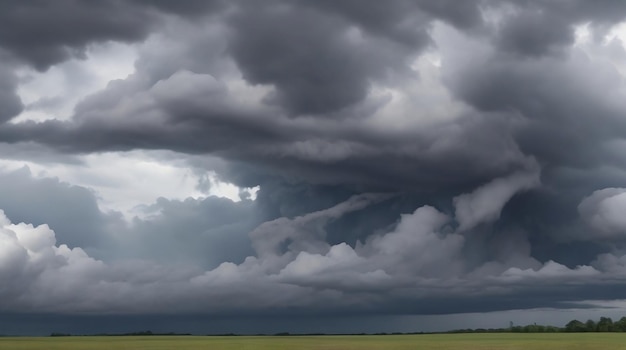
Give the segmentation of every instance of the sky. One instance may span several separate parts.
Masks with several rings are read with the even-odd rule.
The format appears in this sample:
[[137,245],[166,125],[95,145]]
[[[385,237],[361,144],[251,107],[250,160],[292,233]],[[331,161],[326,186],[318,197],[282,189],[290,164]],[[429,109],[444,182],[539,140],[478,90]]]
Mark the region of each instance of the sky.
[[48,1],[0,1],[0,334],[98,333],[146,330],[201,333],[350,332],[429,331],[536,323],[562,325],[573,318],[626,317],[626,2],[619,0],[501,0],[406,0],[372,1],[351,0],[179,1],[144,0]]

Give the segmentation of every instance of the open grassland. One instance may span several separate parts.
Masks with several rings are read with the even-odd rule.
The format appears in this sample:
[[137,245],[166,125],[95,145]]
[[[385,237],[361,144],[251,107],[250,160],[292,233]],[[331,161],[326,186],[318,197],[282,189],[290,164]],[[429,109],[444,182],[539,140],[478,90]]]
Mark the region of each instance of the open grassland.
[[82,337],[0,338],[0,349],[13,350],[97,350],[101,349],[130,350],[187,349],[236,350],[254,349],[267,350],[308,350],[312,349],[339,350],[386,349],[395,350],[413,349],[462,350],[518,350],[542,350],[546,349],[555,350],[607,350],[626,349],[626,333],[585,333],[525,334],[507,333],[505,334],[452,334],[418,335],[358,336],[295,336],[285,337],[263,336],[259,337],[253,336],[226,337],[208,336],[204,337],[192,336],[160,336],[136,337],[132,336]]

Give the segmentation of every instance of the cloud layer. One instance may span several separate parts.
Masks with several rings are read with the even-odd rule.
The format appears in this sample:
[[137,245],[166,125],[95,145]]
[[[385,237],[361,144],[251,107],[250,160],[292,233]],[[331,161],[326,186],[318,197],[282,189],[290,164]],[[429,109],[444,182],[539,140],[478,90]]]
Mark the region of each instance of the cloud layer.
[[[100,313],[315,314],[385,313],[440,314],[544,307],[567,308],[585,301],[618,299],[624,290],[626,178],[624,99],[626,3],[611,0],[543,2],[515,1],[267,1],[262,4],[246,1],[116,1],[87,3],[65,0],[52,3],[5,2],[0,10],[0,102],[0,207],[4,211],[0,233],[0,278],[11,282],[0,288],[0,309],[11,312]],[[66,64],[91,61],[93,70],[116,71],[93,63],[97,55],[122,49],[132,51],[134,72],[78,100],[41,84],[34,94],[24,86]],[[123,213],[140,178],[111,176],[104,163],[125,156],[138,160],[149,159],[189,170],[179,182],[198,182],[193,198],[166,198],[157,184],[151,200]],[[66,68],[60,76],[79,94],[83,86],[94,87],[94,75]],[[31,111],[71,110],[71,116],[32,117]],[[239,196],[216,197],[221,183],[239,189]],[[166,182],[175,175],[154,174],[150,183]],[[143,176],[163,169],[144,167]],[[121,200],[105,207],[102,198]]]

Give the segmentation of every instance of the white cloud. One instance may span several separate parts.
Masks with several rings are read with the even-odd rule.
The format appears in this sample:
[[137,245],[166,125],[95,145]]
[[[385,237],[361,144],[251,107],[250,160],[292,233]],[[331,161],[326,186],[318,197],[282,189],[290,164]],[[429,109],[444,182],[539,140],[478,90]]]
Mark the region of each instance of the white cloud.
[[11,122],[21,122],[27,120],[41,121],[51,119],[67,119],[71,117],[75,105],[85,97],[102,89],[112,80],[123,79],[134,71],[134,62],[137,56],[136,48],[131,45],[113,42],[109,42],[90,46],[86,54],[86,59],[82,60],[74,59],[54,66],[44,72],[24,68],[19,73],[22,82],[18,87],[18,93],[27,108],[22,114],[15,118]]
[[459,230],[462,231],[468,230],[481,223],[493,221],[499,218],[501,210],[513,195],[521,191],[533,188],[540,184],[540,179],[538,171],[516,173],[503,178],[496,179],[478,188],[471,193],[459,195],[453,199],[455,208],[455,212],[456,218],[459,223]]
[[199,199],[208,196],[224,197],[236,201],[240,201],[240,191],[249,192],[250,198],[255,199],[256,189],[242,189],[225,181],[221,181],[214,172],[192,168],[186,161],[186,157],[177,153],[161,151],[131,151],[123,152],[97,153],[76,157],[78,164],[40,162],[34,161],[0,160],[0,171],[9,172],[27,166],[35,176],[40,178],[55,177],[65,182],[91,189],[96,193],[101,207],[104,211],[111,210],[121,212],[127,217],[144,215],[142,207],[148,203],[152,203],[161,197],[182,200],[189,198]]
[[616,237],[626,235],[626,206],[626,189],[622,188],[607,188],[593,192],[590,196],[583,199],[579,205],[578,210],[581,217],[588,225],[598,233],[606,237]]
[[538,269],[522,269],[513,267],[503,272],[501,278],[505,280],[522,280],[525,278],[531,278],[546,279],[548,278],[561,280],[566,279],[569,277],[582,277],[582,278],[591,276],[600,275],[599,271],[590,266],[578,266],[572,270],[566,266],[550,260]]

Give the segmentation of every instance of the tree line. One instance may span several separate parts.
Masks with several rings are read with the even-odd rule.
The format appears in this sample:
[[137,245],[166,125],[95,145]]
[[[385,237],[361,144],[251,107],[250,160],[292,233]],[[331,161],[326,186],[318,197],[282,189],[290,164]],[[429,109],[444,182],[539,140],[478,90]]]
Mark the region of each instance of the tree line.
[[601,317],[599,321],[589,320],[583,322],[575,319],[568,322],[564,327],[560,327],[534,324],[522,326],[515,326],[512,324],[507,328],[494,328],[486,329],[482,328],[474,329],[463,329],[451,331],[445,333],[499,333],[503,332],[526,333],[546,333],[569,332],[626,332],[626,317],[622,317],[618,321],[614,321],[609,317]]
[[573,320],[567,323],[564,330],[568,332],[626,332],[626,317],[621,317],[618,321],[614,322],[610,317],[601,317],[598,322],[592,321],[594,320],[589,320],[584,323],[578,320]]
[[[454,333],[540,333],[579,332],[626,332],[626,316],[614,321],[609,317],[601,317],[599,321],[589,320],[583,322],[575,319],[570,321],[563,327],[533,324],[521,326],[515,326],[511,323],[510,327],[504,328],[491,328],[461,329],[443,332],[417,332],[403,333],[399,332],[389,333],[376,333],[340,334],[343,335],[389,335],[412,334]],[[95,334],[101,336],[140,336],[163,335],[191,335],[187,333],[154,333],[150,331],[142,331],[140,332],[118,334]],[[272,335],[279,336],[326,335],[323,333],[293,334],[286,332],[281,332]],[[71,334],[54,332],[50,336],[54,337],[65,336],[71,336]],[[208,334],[214,336],[236,336],[240,334],[228,333],[226,334]],[[259,335],[269,335],[267,334],[256,334]]]

